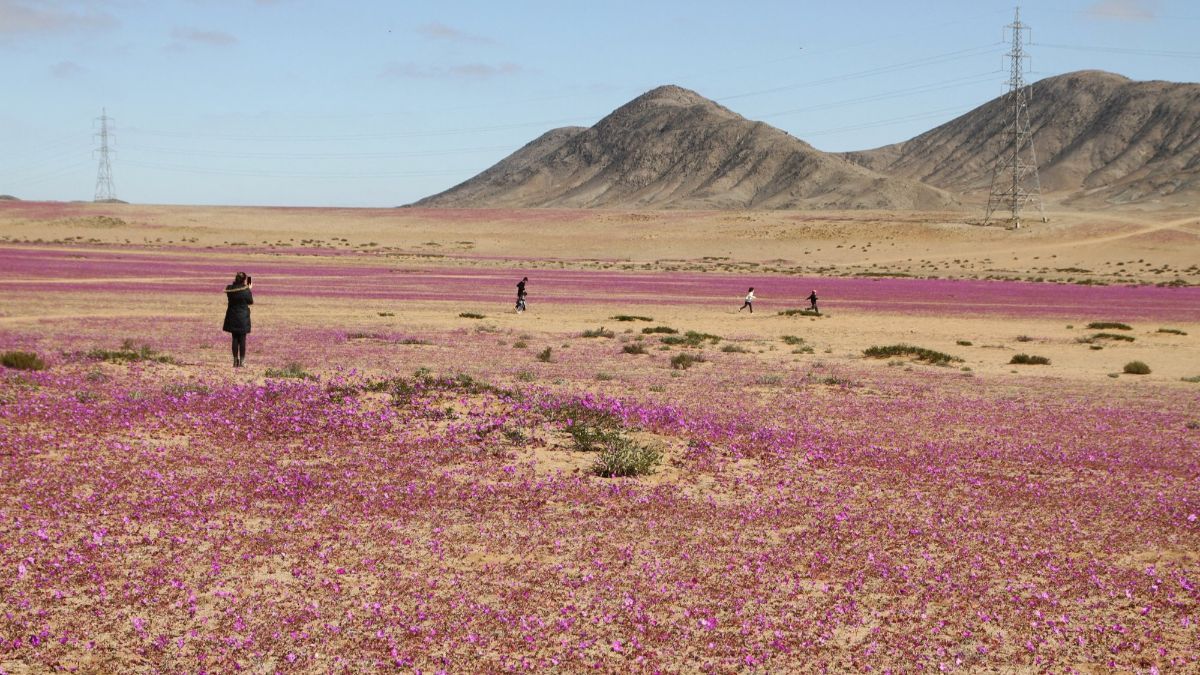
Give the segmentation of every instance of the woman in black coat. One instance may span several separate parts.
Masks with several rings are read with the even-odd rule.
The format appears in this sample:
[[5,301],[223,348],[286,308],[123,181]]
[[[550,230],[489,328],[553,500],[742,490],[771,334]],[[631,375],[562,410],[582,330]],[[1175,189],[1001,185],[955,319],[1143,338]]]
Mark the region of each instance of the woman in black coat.
[[228,305],[224,321],[223,330],[232,334],[232,350],[235,368],[243,366],[246,352],[246,336],[251,330],[250,311],[249,307],[253,302],[251,277],[243,272],[238,272],[232,284],[228,285],[225,289]]

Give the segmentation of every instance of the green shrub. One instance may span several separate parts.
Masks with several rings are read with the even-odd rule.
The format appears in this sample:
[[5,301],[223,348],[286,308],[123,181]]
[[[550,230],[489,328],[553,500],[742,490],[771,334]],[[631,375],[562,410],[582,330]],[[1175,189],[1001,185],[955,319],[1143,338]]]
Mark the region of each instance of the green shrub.
[[1149,366],[1143,362],[1139,361],[1132,361],[1125,364],[1122,371],[1127,374],[1136,374],[1141,375],[1150,374],[1151,370]]
[[581,337],[588,338],[597,338],[595,337],[611,338],[616,334],[612,331],[607,330],[603,327],[592,330],[585,330],[581,333]]
[[163,363],[176,363],[175,359],[168,355],[161,354],[147,345],[136,346],[133,340],[127,339],[122,344],[121,348],[117,350],[108,350],[97,348],[90,350],[87,355],[90,358],[115,363],[124,363],[144,361]]
[[4,367],[19,370],[43,370],[47,367],[42,359],[34,352],[16,351],[5,351],[0,356],[0,362]]
[[522,371],[517,373],[516,379],[523,382],[528,382],[533,381],[537,378],[534,374],[528,371]]
[[1185,336],[1188,334],[1183,331],[1178,329],[1168,328],[1160,328],[1156,331],[1159,333],[1171,334]]
[[1020,335],[1015,338],[1017,342],[1028,342],[1033,341],[1033,338],[1026,335]]
[[779,316],[820,316],[820,313],[807,308],[798,308],[796,309],[791,309],[780,311],[776,314]]
[[599,381],[610,381],[614,379],[613,375],[606,372],[600,371],[595,374],[595,379]]
[[546,362],[550,362],[552,357],[552,347],[547,347],[535,356],[539,361]]
[[485,315],[473,312],[461,312],[458,316],[462,318],[477,319],[481,319],[485,318]]
[[650,322],[654,320],[649,317],[634,315],[627,315],[621,314],[609,318],[616,321],[627,322],[637,321]]
[[1127,324],[1119,322],[1092,322],[1087,325],[1087,329],[1102,330],[1110,329],[1125,330],[1132,330],[1131,326]]
[[1013,356],[1009,363],[1012,364],[1035,365],[1049,365],[1050,361],[1047,357],[1030,355],[1022,353]]
[[311,376],[298,362],[291,362],[281,369],[269,368],[264,373],[265,377],[274,378],[309,379]]
[[519,340],[514,342],[512,346],[518,349],[524,349],[528,347],[528,343],[523,340]]
[[575,421],[565,429],[571,437],[577,451],[590,452],[600,450],[608,443],[622,437],[620,431],[616,429],[608,429],[581,421]]
[[870,358],[887,358],[895,356],[911,356],[920,361],[938,364],[942,364],[962,361],[962,359],[951,355],[920,347],[904,344],[885,346],[874,346],[863,351],[864,356]]
[[662,454],[658,449],[643,445],[625,437],[617,437],[606,441],[591,469],[596,475],[604,477],[628,477],[652,474],[661,461]]
[[393,312],[378,312],[379,317],[391,317],[395,316]]
[[642,343],[633,343],[625,345],[622,349],[623,353],[632,354],[646,354],[647,351]]
[[654,326],[641,329],[643,334],[677,334],[679,330],[665,326]]
[[959,346],[972,346],[974,342],[967,340],[959,340],[955,343]]
[[1200,375],[1196,376],[1184,377],[1180,381],[1191,383],[1200,383]]
[[706,359],[700,354],[680,353],[673,357],[670,362],[672,369],[681,370],[686,370],[696,363],[706,362]]
[[730,343],[725,345],[721,348],[721,352],[732,353],[749,353],[749,350],[739,345]]
[[784,335],[780,338],[784,343],[790,345],[797,346],[805,344],[805,339],[801,337],[792,335]]
[[712,334],[702,333],[695,331],[688,331],[682,336],[669,336],[661,338],[661,342],[668,345],[692,347],[699,347],[707,343],[715,344],[721,341],[720,337]]
[[1134,336],[1110,333],[1096,333],[1091,336],[1091,339],[1105,339],[1117,341],[1126,341],[1131,342],[1135,340]]

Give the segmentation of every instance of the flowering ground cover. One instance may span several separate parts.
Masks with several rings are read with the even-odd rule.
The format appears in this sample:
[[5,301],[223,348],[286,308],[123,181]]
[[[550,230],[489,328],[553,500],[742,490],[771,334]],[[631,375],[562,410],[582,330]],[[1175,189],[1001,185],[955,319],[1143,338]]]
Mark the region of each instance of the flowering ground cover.
[[1200,321],[1200,287],[1104,287],[1024,282],[889,278],[813,278],[766,274],[740,275],[689,273],[635,273],[613,270],[508,269],[465,266],[441,267],[383,260],[349,260],[343,255],[283,255],[277,251],[224,252],[207,256],[184,250],[161,252],[98,248],[8,246],[0,246],[0,292],[18,294],[29,291],[42,293],[41,280],[51,281],[57,291],[146,294],[149,286],[158,296],[211,293],[214,286],[228,281],[234,268],[249,270],[258,285],[277,297],[310,298],[343,298],[389,301],[439,300],[467,303],[507,303],[520,276],[531,275],[531,303],[566,305],[582,303],[620,303],[632,305],[677,304],[709,305],[737,301],[749,286],[757,287],[761,305],[781,309],[808,304],[803,299],[816,287],[826,311],[882,312],[937,316],[1092,317],[1096,316],[1169,321]]
[[[227,345],[214,321],[183,317],[148,333],[144,316],[115,316],[0,324],[0,350],[32,350],[46,357],[46,371],[0,370],[0,669],[4,672],[325,672],[329,671],[480,672],[540,670],[622,672],[952,671],[1185,672],[1200,668],[1200,403],[1192,386],[1105,387],[1067,379],[1001,379],[935,366],[901,366],[770,349],[780,340],[739,327],[738,348],[672,346],[645,335],[646,354],[624,353],[640,332],[585,339],[580,332],[462,325],[372,330],[326,326],[303,316],[253,334],[249,369],[224,368]],[[98,305],[126,307],[171,270],[191,285],[210,271],[222,284],[228,264],[194,257],[134,271],[122,263],[88,270]],[[583,426],[618,433],[663,454],[654,474],[607,479],[591,471],[597,453],[578,450],[571,434]],[[73,269],[60,259],[14,271],[19,255],[3,265],[5,296],[46,303],[78,293],[58,285]],[[688,298],[725,281],[614,274],[564,277],[592,295],[609,286]],[[349,304],[383,272],[321,261],[301,288],[338,290]],[[96,349],[115,350],[125,336],[145,341],[155,359],[107,362]],[[684,353],[705,357],[686,370],[671,368],[670,357]],[[948,291],[974,303],[987,295],[968,283]],[[292,360],[307,377],[264,377]],[[1189,302],[1183,289],[1131,289]],[[289,261],[255,279],[284,278]],[[435,285],[452,288],[457,270]]]

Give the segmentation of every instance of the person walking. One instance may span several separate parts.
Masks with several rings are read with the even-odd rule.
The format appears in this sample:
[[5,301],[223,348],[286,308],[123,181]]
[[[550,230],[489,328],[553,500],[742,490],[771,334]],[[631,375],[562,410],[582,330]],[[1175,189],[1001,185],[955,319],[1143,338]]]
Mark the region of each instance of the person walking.
[[809,309],[819,315],[819,310],[817,305],[818,297],[815,288],[806,299],[810,301],[810,307]]
[[233,282],[225,288],[226,298],[228,303],[223,326],[224,331],[232,334],[232,351],[235,369],[244,366],[246,350],[246,336],[251,330],[250,310],[249,305],[253,304],[253,297],[251,292],[252,284],[251,277],[244,272],[237,272]]
[[754,287],[750,287],[746,296],[745,295],[744,304],[739,308],[739,312],[744,309],[749,308],[751,313],[753,313],[753,307],[752,305],[755,300]]
[[521,281],[517,283],[517,290],[516,311],[519,313],[525,311],[526,307],[525,296],[526,298],[526,291],[525,289],[528,278],[524,276]]

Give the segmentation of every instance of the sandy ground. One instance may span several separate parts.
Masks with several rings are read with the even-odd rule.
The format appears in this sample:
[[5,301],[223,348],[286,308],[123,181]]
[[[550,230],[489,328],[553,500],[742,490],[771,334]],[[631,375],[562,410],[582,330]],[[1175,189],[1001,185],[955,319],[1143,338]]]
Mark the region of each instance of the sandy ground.
[[[254,260],[306,260],[306,253],[339,253],[339,263],[372,267],[383,265],[504,268],[535,267],[648,271],[779,272],[818,276],[893,274],[943,278],[996,278],[1088,281],[1107,284],[1200,282],[1200,216],[1176,213],[1052,213],[1050,221],[1015,230],[969,224],[962,214],[757,212],[654,212],[241,208],[0,202],[0,240],[56,242],[75,248],[130,243],[129,254],[153,258],[161,252],[184,253],[208,260],[229,260],[230,268],[254,265]],[[770,289],[759,290],[758,314],[736,313],[736,297],[729,306],[631,308],[593,304],[537,306],[521,317],[510,313],[507,297],[491,303],[410,302],[394,317],[378,316],[398,309],[389,302],[260,297],[254,320],[268,326],[273,321],[363,329],[443,330],[463,326],[459,311],[483,312],[498,328],[556,334],[615,324],[608,318],[618,313],[650,313],[657,322],[753,342],[800,334],[827,359],[858,359],[866,346],[907,342],[963,357],[958,367],[1009,375],[1011,355],[1025,353],[1051,358],[1053,369],[1021,368],[1022,376],[1043,371],[1047,376],[1104,380],[1132,359],[1152,364],[1151,379],[1174,382],[1200,374],[1200,325],[1167,319],[1136,322],[1132,342],[1101,341],[1095,349],[1079,344],[1089,320],[1115,319],[1098,307],[1095,316],[1044,318],[911,316],[831,310],[822,319],[777,316],[776,311],[802,304],[797,298],[772,297]],[[47,317],[91,316],[206,317],[215,311],[208,300],[187,295],[144,302],[87,293],[59,293],[44,302],[8,299],[0,309],[0,324],[16,327]],[[169,279],[142,279],[150,288]],[[1159,333],[1160,327],[1189,334]],[[62,281],[79,280],[67,272]]]
[[203,247],[311,247],[415,257],[468,256],[486,259],[554,259],[583,265],[586,261],[626,261],[656,269],[681,268],[730,269],[753,265],[828,275],[891,273],[944,277],[1008,277],[1163,283],[1178,279],[1200,284],[1200,216],[1193,212],[1048,212],[1049,223],[1033,222],[1018,230],[980,226],[978,213],[850,212],[738,212],[523,210],[322,209],[160,206],[77,203],[0,202],[0,239],[11,241],[73,241]]

